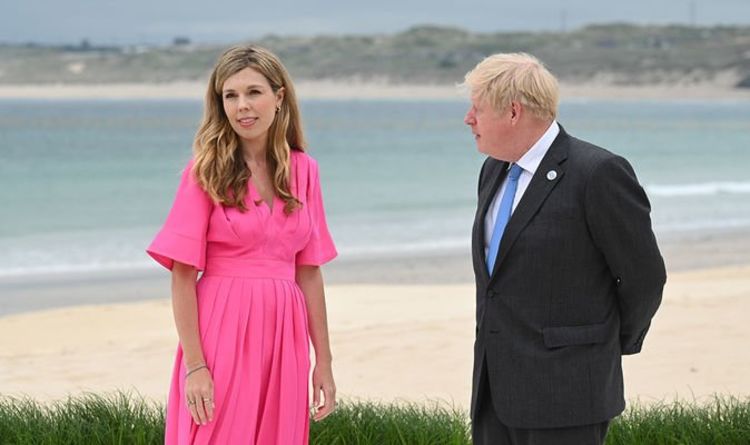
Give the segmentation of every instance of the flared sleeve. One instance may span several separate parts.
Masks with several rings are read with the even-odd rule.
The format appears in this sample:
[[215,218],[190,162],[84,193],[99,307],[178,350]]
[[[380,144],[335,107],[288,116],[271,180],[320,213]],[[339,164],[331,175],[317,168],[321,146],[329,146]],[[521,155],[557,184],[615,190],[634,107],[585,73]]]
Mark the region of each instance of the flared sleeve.
[[199,270],[204,270],[205,263],[208,223],[213,204],[209,196],[198,184],[192,172],[193,163],[192,159],[185,168],[180,181],[172,207],[163,226],[147,249],[147,253],[160,264],[171,270],[175,261],[193,266]]
[[307,200],[306,204],[311,218],[312,229],[310,238],[304,248],[296,254],[296,265],[307,265],[320,266],[332,260],[338,255],[327,225],[319,176],[319,168],[317,162],[313,159],[308,157],[309,162],[308,169],[309,176],[307,190]]

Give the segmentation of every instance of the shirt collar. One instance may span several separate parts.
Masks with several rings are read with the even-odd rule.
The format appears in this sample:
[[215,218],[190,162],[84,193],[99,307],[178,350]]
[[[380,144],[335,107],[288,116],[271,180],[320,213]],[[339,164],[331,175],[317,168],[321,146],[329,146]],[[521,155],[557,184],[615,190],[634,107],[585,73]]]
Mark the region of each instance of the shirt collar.
[[543,158],[551,146],[560,131],[559,126],[555,120],[553,120],[550,126],[536,143],[516,162],[524,171],[528,172],[533,176],[535,173]]

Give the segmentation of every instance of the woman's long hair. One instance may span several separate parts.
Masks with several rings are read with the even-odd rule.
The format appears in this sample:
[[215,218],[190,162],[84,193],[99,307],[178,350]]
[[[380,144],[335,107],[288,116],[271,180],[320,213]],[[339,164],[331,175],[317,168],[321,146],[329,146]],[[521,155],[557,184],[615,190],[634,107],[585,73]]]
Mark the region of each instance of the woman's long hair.
[[195,164],[192,169],[197,181],[215,202],[246,211],[245,200],[250,172],[242,156],[239,138],[232,128],[223,108],[222,89],[225,82],[229,77],[246,68],[251,68],[266,77],[275,95],[283,86],[285,96],[268,131],[266,154],[266,161],[272,174],[274,192],[285,202],[284,213],[289,214],[302,203],[291,193],[289,184],[290,170],[290,149],[304,151],[305,143],[301,125],[300,114],[295,92],[291,79],[278,57],[264,48],[250,45],[230,48],[220,56],[211,75],[206,94],[203,119],[194,141]]

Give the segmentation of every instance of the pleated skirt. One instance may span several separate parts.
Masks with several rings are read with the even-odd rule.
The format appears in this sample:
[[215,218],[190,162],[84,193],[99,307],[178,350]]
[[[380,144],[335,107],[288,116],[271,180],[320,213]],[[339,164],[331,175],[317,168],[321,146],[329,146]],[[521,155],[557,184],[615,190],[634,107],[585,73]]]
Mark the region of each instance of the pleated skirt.
[[308,444],[309,419],[308,402],[309,340],[305,299],[301,290],[293,280],[262,278],[203,276],[197,283],[199,326],[204,355],[214,383],[215,412],[213,421],[203,425],[195,424],[186,405],[183,351],[178,344],[166,412],[165,443],[169,445],[206,444],[293,445]]

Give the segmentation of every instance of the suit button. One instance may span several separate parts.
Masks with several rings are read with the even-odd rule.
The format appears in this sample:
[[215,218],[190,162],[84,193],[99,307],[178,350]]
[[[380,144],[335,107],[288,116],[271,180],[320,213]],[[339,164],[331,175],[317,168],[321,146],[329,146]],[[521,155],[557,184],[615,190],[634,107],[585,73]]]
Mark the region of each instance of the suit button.
[[487,294],[488,298],[493,298],[497,295],[495,291],[493,290],[489,290]]

